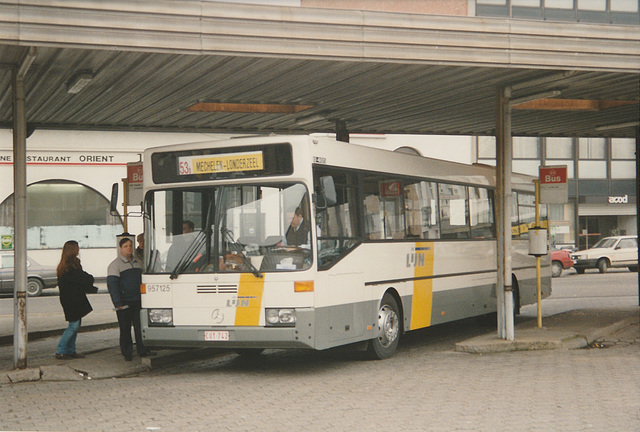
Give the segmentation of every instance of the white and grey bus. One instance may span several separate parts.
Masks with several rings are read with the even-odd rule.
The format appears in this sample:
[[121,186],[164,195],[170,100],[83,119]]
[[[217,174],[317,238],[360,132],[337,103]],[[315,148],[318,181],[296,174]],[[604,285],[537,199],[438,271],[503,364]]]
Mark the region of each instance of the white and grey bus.
[[[142,288],[142,324],[145,343],[153,347],[227,347],[243,353],[258,353],[267,348],[308,348],[320,350],[356,342],[373,358],[391,357],[403,332],[496,311],[496,225],[494,215],[495,168],[460,164],[371,148],[310,136],[269,136],[149,148],[144,155],[145,268]],[[536,261],[528,252],[527,231],[535,219],[533,178],[514,174],[512,267],[515,307],[536,302]],[[543,260],[542,296],[550,294],[550,269],[548,260]]]

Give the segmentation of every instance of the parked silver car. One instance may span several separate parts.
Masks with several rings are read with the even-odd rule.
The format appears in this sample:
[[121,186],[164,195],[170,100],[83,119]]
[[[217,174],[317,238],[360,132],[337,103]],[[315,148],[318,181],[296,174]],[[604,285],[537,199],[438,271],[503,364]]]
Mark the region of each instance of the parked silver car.
[[586,250],[572,253],[571,257],[574,261],[574,267],[578,274],[583,274],[587,268],[597,268],[600,273],[605,273],[611,267],[627,267],[632,271],[638,271],[638,253],[637,236],[615,236],[604,238],[597,242],[593,247]]
[[[28,278],[26,290],[29,297],[35,297],[40,295],[44,289],[57,287],[56,267],[44,266],[39,264],[31,258],[27,257],[27,274]],[[4,254],[0,256],[0,292],[5,293],[14,293],[14,254]]]

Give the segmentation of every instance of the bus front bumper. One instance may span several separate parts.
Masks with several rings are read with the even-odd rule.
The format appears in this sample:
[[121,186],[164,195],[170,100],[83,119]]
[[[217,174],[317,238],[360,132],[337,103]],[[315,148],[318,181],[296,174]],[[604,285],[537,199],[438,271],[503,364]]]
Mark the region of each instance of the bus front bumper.
[[[294,327],[258,327],[228,326],[224,327],[210,326],[150,326],[144,308],[141,314],[141,325],[144,344],[151,348],[193,348],[197,347],[228,348],[315,348],[315,336],[312,310],[296,309],[297,320]],[[229,340],[207,340],[206,335],[222,335]]]

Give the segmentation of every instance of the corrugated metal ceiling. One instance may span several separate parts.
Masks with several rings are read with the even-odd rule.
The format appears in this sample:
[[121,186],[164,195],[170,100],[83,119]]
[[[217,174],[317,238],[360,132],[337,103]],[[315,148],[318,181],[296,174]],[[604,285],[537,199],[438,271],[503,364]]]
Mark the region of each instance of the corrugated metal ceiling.
[[[26,77],[27,123],[36,128],[131,130],[214,131],[253,133],[332,131],[335,119],[345,121],[349,131],[364,133],[492,134],[495,127],[495,102],[497,89],[506,85],[528,81],[566,70],[576,71],[571,77],[514,93],[514,97],[549,89],[562,89],[562,99],[622,100],[639,102],[640,94],[639,72],[632,67],[640,62],[640,48],[632,46],[625,28],[622,36],[611,42],[612,52],[619,57],[611,69],[597,63],[597,53],[591,52],[567,56],[566,66],[550,67],[557,59],[528,66],[529,58],[516,65],[487,60],[457,62],[455,46],[445,55],[418,45],[426,42],[415,40],[417,57],[435,52],[452,60],[414,61],[408,54],[384,60],[376,50],[380,42],[370,44],[372,57],[348,58],[347,46],[335,47],[336,42],[323,39],[306,29],[307,53],[299,52],[295,55],[277,54],[284,47],[270,48],[265,44],[264,55],[203,50],[192,52],[177,42],[167,42],[174,36],[158,33],[158,48],[142,47],[133,40],[129,46],[112,47],[112,34],[105,32],[99,37],[78,31],[76,40],[71,36],[55,36],[47,43],[44,35],[32,36],[46,30],[45,24],[30,33],[31,41],[27,41],[25,24],[14,30],[8,22],[0,23],[6,37],[0,38],[0,64],[18,64],[29,46],[37,46],[37,56]],[[640,106],[634,104],[595,111],[565,111],[513,110],[513,135],[596,136],[634,136]],[[190,112],[185,109],[198,102],[270,103],[314,105],[304,115],[319,113],[325,118],[303,125],[295,121],[303,114],[225,113]],[[5,69],[0,71],[0,124],[6,128],[11,126],[11,72]],[[402,35],[402,50],[413,47],[405,33],[435,25],[426,16],[409,20],[405,29],[378,38]],[[67,83],[76,72],[89,69],[95,74],[93,81],[78,94],[67,94]],[[253,51],[260,51],[261,42],[273,43],[273,37],[260,39],[261,29],[252,27]],[[274,23],[290,8],[266,7],[257,9],[258,15],[275,14]],[[461,20],[459,26],[481,25],[483,37],[490,38],[485,22]],[[281,21],[281,32],[286,35],[288,25],[293,35],[300,22]],[[345,24],[321,22],[322,30],[337,29],[344,32]],[[403,17],[398,14],[373,14],[378,19],[392,17],[397,28]],[[238,17],[217,17],[217,22],[237,25]],[[180,28],[181,15],[163,16]],[[604,130],[598,127],[629,123],[628,127]],[[104,19],[94,18],[90,27],[104,26]],[[118,14],[131,20],[140,10]],[[546,50],[540,47],[530,58],[539,58]],[[547,55],[557,57],[559,48],[554,45]],[[555,42],[578,39],[574,33]],[[470,29],[459,34],[473,37],[475,29]],[[278,44],[286,46],[288,38],[283,35]],[[175,2],[164,2],[165,8],[176,7]],[[320,55],[312,56],[314,42]],[[120,44],[127,32],[116,36]],[[87,5],[97,7],[98,2],[88,1]],[[305,10],[298,21],[308,18]],[[73,8],[68,11],[71,16],[79,11]],[[195,38],[203,30],[193,30]],[[599,45],[606,37],[602,36],[596,41]],[[363,41],[363,52],[370,45]],[[64,28],[71,23],[56,23]],[[379,32],[388,31],[388,23]],[[234,5],[224,5],[233,11]],[[220,12],[215,8],[209,15]]]

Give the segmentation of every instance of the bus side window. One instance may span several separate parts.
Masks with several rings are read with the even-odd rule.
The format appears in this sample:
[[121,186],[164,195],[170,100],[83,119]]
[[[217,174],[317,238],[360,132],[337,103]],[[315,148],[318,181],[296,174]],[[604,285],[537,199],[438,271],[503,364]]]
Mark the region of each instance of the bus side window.
[[322,189],[321,178],[330,175],[333,179],[336,193],[335,200],[329,200],[320,203],[316,208],[315,214],[318,243],[318,265],[321,270],[329,268],[343,257],[354,247],[359,244],[356,201],[357,181],[355,175],[338,172],[328,173],[324,170],[314,169],[314,190],[317,194]]
[[363,178],[363,183],[365,218],[365,231],[367,238],[372,240],[385,239],[402,239],[406,238],[404,202],[404,194],[402,181],[394,177],[388,177],[380,175],[365,175]]
[[467,198],[467,187],[462,185],[449,184],[439,183],[439,197],[441,217],[442,238],[449,239],[466,239],[470,237],[470,233]]
[[477,239],[491,239],[495,238],[495,223],[493,211],[493,192],[485,188],[473,187],[469,187],[469,210],[471,229],[471,237]]
[[421,181],[405,185],[405,203],[408,234],[408,238],[432,239],[436,239],[440,238],[438,202],[437,184],[433,182]]

